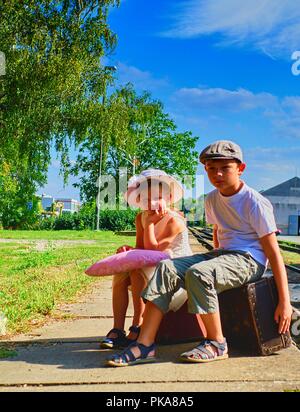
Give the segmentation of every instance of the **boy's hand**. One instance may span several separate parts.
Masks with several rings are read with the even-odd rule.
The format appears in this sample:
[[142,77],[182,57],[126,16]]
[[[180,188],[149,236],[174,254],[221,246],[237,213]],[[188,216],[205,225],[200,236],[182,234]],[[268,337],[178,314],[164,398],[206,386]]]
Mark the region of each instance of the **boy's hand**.
[[280,334],[285,333],[289,331],[292,314],[292,307],[289,302],[285,303],[279,302],[275,311],[274,320],[275,318],[276,323],[279,323],[278,331]]
[[134,249],[133,247],[126,245],[124,245],[118,248],[116,253],[120,253],[130,250]]

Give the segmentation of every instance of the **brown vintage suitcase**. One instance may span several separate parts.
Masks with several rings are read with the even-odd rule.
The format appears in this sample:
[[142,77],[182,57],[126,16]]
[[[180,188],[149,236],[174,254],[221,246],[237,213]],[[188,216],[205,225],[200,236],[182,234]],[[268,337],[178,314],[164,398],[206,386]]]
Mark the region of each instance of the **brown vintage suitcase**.
[[278,325],[274,319],[274,315],[278,300],[277,290],[273,276],[263,278],[256,282],[247,284],[241,287],[223,292],[219,296],[219,302],[223,332],[230,346],[249,351],[256,354],[265,355],[269,355],[291,345],[292,341],[289,333],[283,334],[278,334]]
[[156,342],[160,344],[170,344],[188,342],[194,341],[201,340],[205,334],[205,329],[202,321],[200,315],[188,313],[187,302],[185,302],[183,306],[178,310],[176,312],[170,311],[165,314],[160,326],[156,339]]

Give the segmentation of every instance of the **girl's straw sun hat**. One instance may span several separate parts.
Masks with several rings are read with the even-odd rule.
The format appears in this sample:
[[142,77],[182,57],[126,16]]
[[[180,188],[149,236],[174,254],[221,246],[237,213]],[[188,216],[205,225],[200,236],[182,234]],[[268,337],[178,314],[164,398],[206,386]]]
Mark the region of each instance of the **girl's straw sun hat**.
[[179,201],[183,196],[183,188],[180,182],[173,177],[169,175],[165,172],[161,170],[157,169],[148,169],[141,172],[141,173],[130,178],[128,182],[128,190],[125,192],[124,197],[128,204],[133,207],[140,207],[141,203],[138,199],[144,196],[148,190],[148,180],[151,180],[151,183],[164,182],[169,186],[170,190],[168,194],[164,193],[167,198],[165,200],[169,201],[169,196],[171,192],[172,196],[172,202],[175,203]]

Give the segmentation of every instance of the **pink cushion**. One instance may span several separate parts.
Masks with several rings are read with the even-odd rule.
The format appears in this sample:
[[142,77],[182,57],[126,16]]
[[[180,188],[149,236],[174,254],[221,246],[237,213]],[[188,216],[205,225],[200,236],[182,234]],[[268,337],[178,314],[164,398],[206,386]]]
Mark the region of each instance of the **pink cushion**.
[[143,267],[154,266],[159,262],[164,259],[169,259],[170,257],[167,253],[158,251],[151,250],[137,249],[132,249],[134,250],[125,251],[103,259],[97,262],[88,268],[85,272],[87,275],[94,276],[103,276],[110,275],[127,272],[136,269]]

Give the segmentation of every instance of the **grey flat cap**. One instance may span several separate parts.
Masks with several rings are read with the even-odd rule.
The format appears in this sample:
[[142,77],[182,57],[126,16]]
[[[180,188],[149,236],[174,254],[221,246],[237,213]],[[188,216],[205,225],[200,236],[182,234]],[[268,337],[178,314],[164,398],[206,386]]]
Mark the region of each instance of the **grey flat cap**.
[[231,141],[224,140],[220,140],[213,143],[206,147],[200,154],[199,159],[201,163],[205,164],[206,161],[212,159],[210,160],[234,159],[243,162],[243,156],[241,148],[235,143]]

